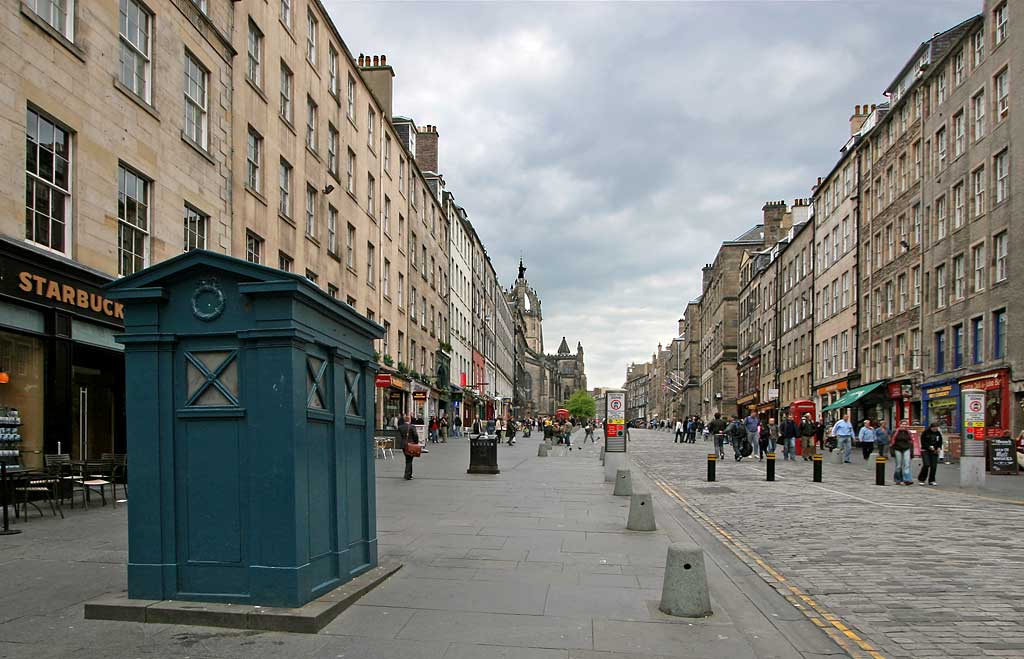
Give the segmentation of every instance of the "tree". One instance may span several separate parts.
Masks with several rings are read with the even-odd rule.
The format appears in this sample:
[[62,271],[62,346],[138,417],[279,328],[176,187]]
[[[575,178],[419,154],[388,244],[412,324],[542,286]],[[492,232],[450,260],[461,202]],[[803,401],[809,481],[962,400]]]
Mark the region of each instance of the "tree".
[[573,393],[567,401],[562,406],[569,411],[571,415],[579,419],[584,419],[593,418],[596,414],[596,405],[594,400],[586,390],[581,389]]

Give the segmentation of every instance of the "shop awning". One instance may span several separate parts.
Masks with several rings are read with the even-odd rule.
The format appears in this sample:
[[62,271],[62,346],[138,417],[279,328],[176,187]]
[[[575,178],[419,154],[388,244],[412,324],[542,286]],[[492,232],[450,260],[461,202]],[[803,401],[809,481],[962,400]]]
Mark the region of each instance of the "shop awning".
[[849,407],[857,403],[860,399],[886,383],[886,381],[882,380],[863,386],[849,390],[845,393],[835,402],[828,406],[822,408],[822,412]]

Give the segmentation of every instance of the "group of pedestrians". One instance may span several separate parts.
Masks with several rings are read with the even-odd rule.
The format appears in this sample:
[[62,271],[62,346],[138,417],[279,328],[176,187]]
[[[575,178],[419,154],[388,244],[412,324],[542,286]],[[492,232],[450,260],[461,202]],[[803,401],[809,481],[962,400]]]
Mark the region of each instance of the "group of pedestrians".
[[[820,420],[814,420],[810,413],[805,413],[799,418],[788,412],[779,424],[775,418],[768,418],[766,423],[752,411],[745,417],[733,416],[725,417],[719,412],[705,425],[698,415],[676,420],[674,424],[674,443],[694,443],[697,435],[703,433],[706,439],[714,440],[715,453],[720,460],[726,458],[726,445],[732,446],[734,460],[738,462],[757,451],[758,460],[762,460],[781,445],[783,461],[796,461],[798,441],[802,459],[809,462],[819,448],[838,449],[844,463],[850,463],[855,442],[860,445],[865,461],[874,452],[883,457],[891,456],[894,464],[894,481],[901,485],[911,485],[914,481],[911,471],[913,436],[906,420],[891,434],[884,423],[869,419],[864,420],[860,429],[856,431],[847,413],[829,428]],[[936,474],[943,447],[943,439],[937,423],[932,423],[920,436],[920,451],[922,466],[916,478],[919,485],[937,485]]]

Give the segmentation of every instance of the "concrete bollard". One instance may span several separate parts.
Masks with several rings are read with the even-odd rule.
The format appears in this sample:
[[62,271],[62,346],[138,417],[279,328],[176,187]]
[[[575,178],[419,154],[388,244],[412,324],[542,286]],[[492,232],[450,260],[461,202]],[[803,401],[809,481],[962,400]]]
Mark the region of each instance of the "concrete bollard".
[[547,444],[543,442],[541,442],[538,447],[538,451],[537,456],[540,457],[549,457],[549,448]]
[[663,583],[662,595],[659,609],[668,615],[694,618],[710,616],[712,612],[707,583],[707,579],[703,551],[699,546],[682,543],[674,543],[669,545]]
[[635,493],[631,495],[630,508],[627,523],[627,529],[635,531],[654,531],[657,529],[655,521],[652,498],[650,493]]
[[616,496],[631,496],[632,494],[631,473],[629,469],[617,469],[615,485],[613,494]]

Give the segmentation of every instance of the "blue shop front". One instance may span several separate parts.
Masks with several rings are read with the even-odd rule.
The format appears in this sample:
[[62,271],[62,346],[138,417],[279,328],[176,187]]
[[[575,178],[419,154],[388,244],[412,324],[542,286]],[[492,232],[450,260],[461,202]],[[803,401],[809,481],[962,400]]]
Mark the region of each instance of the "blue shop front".
[[946,379],[921,384],[922,404],[922,424],[926,426],[933,422],[937,422],[943,434],[960,432],[961,416],[960,385],[957,379]]

